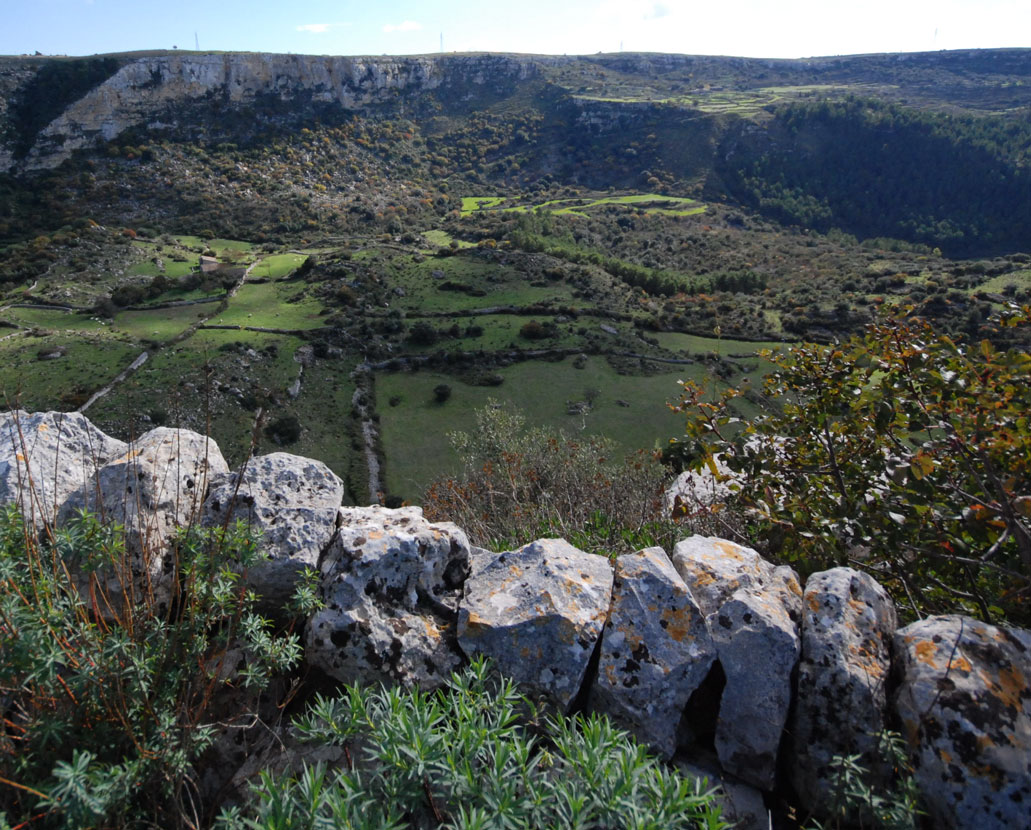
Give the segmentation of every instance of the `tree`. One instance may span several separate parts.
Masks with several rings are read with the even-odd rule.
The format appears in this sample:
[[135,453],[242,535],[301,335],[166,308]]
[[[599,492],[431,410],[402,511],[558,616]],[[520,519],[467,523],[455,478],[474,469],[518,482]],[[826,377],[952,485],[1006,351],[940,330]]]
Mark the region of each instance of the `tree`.
[[[685,447],[695,470],[707,467],[720,478],[716,455],[729,470],[736,501],[749,511],[766,543],[805,572],[844,563],[873,571],[913,613],[960,611],[1026,624],[1031,618],[1031,354],[1018,349],[999,350],[988,339],[971,348],[937,332],[925,320],[901,316],[878,322],[840,346],[803,345],[765,355],[776,367],[764,382],[767,410],[745,424],[732,407],[746,389],[730,389],[714,401],[688,381],[678,410],[687,414]],[[1031,308],[1025,307],[998,319],[1000,329],[1031,322]]]
[[434,387],[433,391],[434,395],[434,400],[438,403],[443,404],[451,397],[452,391],[451,387],[447,384],[441,383]]

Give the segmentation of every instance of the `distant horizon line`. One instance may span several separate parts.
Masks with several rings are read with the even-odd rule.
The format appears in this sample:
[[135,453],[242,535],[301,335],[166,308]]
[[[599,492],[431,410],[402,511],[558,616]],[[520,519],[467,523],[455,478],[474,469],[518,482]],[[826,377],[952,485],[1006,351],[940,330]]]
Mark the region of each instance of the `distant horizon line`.
[[0,59],[79,59],[117,57],[125,58],[185,55],[197,56],[212,55],[253,55],[258,54],[318,58],[420,58],[454,56],[494,55],[529,58],[590,58],[626,55],[647,55],[692,58],[719,58],[740,60],[790,62],[866,57],[932,55],[978,52],[1031,52],[1031,47],[1023,46],[1003,47],[972,47],[901,51],[865,52],[802,56],[791,58],[738,55],[723,53],[718,54],[636,50],[583,53],[544,53],[486,50],[446,51],[411,53],[363,53],[341,54],[244,50],[146,49],[84,54],[50,53],[30,52],[0,55]]

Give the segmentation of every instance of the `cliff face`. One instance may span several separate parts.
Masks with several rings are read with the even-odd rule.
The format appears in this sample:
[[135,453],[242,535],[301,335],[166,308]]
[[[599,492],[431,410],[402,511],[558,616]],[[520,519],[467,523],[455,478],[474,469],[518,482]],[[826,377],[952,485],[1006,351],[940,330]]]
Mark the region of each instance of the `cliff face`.
[[[36,134],[34,141],[21,161],[8,133],[0,150],[0,170],[10,170],[16,166],[27,170],[54,167],[79,149],[91,148],[133,127],[160,129],[176,126],[176,113],[200,103],[208,113],[229,112],[262,103],[356,110],[392,102],[400,97],[441,90],[464,96],[501,94],[535,75],[538,67],[533,59],[495,55],[359,58],[256,54],[172,55],[130,59],[118,71],[70,105]],[[8,102],[24,84],[29,73],[11,61],[3,75],[8,81],[1,90],[0,118],[4,117]]]

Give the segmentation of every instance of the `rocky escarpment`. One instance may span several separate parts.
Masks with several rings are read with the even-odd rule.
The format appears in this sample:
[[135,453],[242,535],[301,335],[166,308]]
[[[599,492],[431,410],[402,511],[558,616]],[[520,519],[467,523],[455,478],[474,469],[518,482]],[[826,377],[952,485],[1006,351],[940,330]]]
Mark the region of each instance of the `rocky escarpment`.
[[[26,505],[38,528],[66,517],[74,504],[96,504],[146,544],[130,572],[111,574],[120,595],[160,587],[175,527],[194,522],[218,526],[238,516],[264,530],[270,557],[248,586],[281,603],[303,567],[318,566],[318,594],[324,606],[305,622],[306,662],[316,673],[347,682],[387,682],[434,689],[474,655],[485,655],[546,708],[604,712],[690,775],[704,774],[721,786],[730,818],[745,829],[770,826],[764,799],[794,798],[802,814],[831,814],[841,791],[833,758],[858,754],[877,776],[887,776],[869,733],[895,727],[905,736],[918,787],[937,828],[1025,827],[1031,796],[1031,632],[993,626],[959,616],[927,618],[897,630],[896,613],[883,589],[869,576],[844,567],[811,575],[803,587],[790,567],[774,567],[754,551],[725,540],[696,536],[682,540],[671,553],[653,547],[611,562],[559,540],[539,540],[514,551],[494,552],[471,548],[461,528],[427,522],[418,508],[340,507],[343,486],[318,462],[282,453],[250,460],[241,470],[228,473],[213,442],[187,430],[157,429],[126,445],[108,439],[79,414],[10,412],[0,415],[0,502]],[[209,786],[240,785],[264,767],[290,767],[288,733],[281,726],[248,752],[222,740],[212,751],[227,765]]]
[[[288,113],[293,119],[395,103],[399,97],[437,91],[459,101],[503,95],[535,75],[539,67],[534,59],[499,55],[468,55],[433,57],[324,57],[256,53],[167,55],[129,59],[110,76],[68,106],[37,132],[23,155],[9,137],[0,150],[0,170],[54,168],[76,150],[93,148],[131,128],[162,131],[184,127],[217,129],[219,120],[243,111],[259,111],[264,119]],[[11,77],[11,86],[24,89],[25,78]]]

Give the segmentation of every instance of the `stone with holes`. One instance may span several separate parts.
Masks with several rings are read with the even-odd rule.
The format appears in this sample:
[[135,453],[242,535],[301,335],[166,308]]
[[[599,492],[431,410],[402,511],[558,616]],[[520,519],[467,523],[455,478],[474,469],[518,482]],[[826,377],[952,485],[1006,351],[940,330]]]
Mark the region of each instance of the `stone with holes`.
[[[214,476],[229,472],[226,463],[215,441],[190,430],[159,427],[146,433],[130,444],[127,451],[101,467],[92,479],[70,496],[61,509],[60,518],[63,522],[78,509],[83,508],[99,514],[105,521],[123,524],[133,578],[132,590],[155,598],[160,604],[168,601],[174,565],[173,541],[179,530],[198,522],[209,482]],[[118,575],[108,575],[108,589],[130,589]]]
[[824,814],[838,795],[831,766],[833,757],[861,754],[861,763],[876,776],[877,781],[886,782],[891,770],[883,766],[875,737],[886,728],[887,696],[886,688],[890,667],[891,641],[898,624],[894,605],[884,589],[871,576],[843,566],[809,576],[803,598],[802,648],[792,732],[794,747],[790,770],[797,794],[806,810]]
[[326,465],[318,461],[286,453],[278,452],[250,459],[241,470],[218,478],[213,482],[204,507],[204,524],[217,526],[240,519],[261,533],[263,550],[269,555],[269,561],[251,570],[247,576],[248,583],[260,596],[263,609],[272,614],[280,613],[292,596],[299,574],[306,568],[318,569],[320,554],[328,545],[335,531],[339,508],[344,495],[344,484]]
[[463,659],[455,641],[455,620],[458,600],[469,565],[469,543],[464,532],[451,523],[427,523],[418,507],[391,509],[374,506],[363,508],[340,508],[338,530],[322,560],[320,589],[325,608],[312,616],[306,632],[306,656],[310,663],[342,682],[383,683],[433,688],[443,684],[450,673],[461,665]]
[[541,539],[514,551],[475,557],[461,604],[458,633],[460,647],[470,657],[481,654],[491,658],[501,672],[519,682],[528,693],[549,698],[565,712],[579,692],[605,622],[611,601],[612,571],[606,558],[586,553],[559,539]]
[[760,789],[771,790],[775,782],[777,757],[792,698],[792,675],[800,654],[801,589],[793,569],[773,566],[753,550],[722,539],[694,536],[677,543],[672,561],[704,614],[726,681],[721,697],[715,735],[716,752],[724,769]]
[[895,632],[894,651],[899,684],[894,701],[899,721],[912,753],[915,777],[935,827],[974,830],[1031,827],[1031,631],[999,627],[961,616],[943,616],[921,620]]
[[618,557],[614,565],[612,602],[602,639],[598,673],[591,694],[591,708],[609,715],[668,759],[676,749],[676,728],[689,697],[705,678],[715,658],[715,648],[707,629],[704,616],[662,548],[654,547]]
[[80,413],[10,411],[0,414],[0,503],[16,503],[28,523],[53,523],[61,506],[75,491],[85,487],[100,467],[127,450],[126,444],[103,433]]

